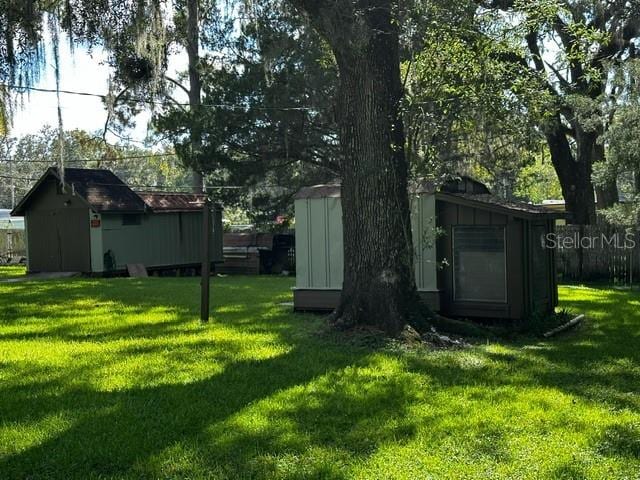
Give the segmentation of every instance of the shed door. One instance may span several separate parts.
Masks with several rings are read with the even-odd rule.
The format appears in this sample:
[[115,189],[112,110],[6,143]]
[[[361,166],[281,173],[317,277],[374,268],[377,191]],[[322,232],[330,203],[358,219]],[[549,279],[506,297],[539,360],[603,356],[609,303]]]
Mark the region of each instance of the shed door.
[[90,272],[90,255],[88,213],[85,209],[57,209],[53,210],[30,212],[28,217],[30,268],[34,271],[65,271]]

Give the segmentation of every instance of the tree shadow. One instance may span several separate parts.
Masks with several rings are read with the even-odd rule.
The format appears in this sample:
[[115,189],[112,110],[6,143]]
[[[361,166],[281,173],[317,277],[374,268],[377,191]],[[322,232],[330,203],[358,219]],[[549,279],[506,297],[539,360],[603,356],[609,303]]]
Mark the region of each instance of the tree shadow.
[[[381,383],[376,377],[344,368],[362,361],[362,352],[311,352],[306,348],[296,348],[274,358],[229,363],[219,375],[184,385],[163,385],[151,388],[135,388],[111,392],[82,388],[66,388],[67,377],[19,387],[3,388],[5,414],[2,422],[31,422],[57,415],[64,409],[73,408],[71,426],[43,442],[0,460],[0,470],[5,478],[80,478],[89,471],[106,475],[143,475],[150,467],[149,462],[177,445],[200,446],[196,464],[207,471],[219,471],[230,477],[247,476],[266,478],[277,467],[275,457],[281,454],[300,456],[313,449],[326,449],[350,456],[369,455],[383,442],[400,442],[414,435],[416,427],[405,411],[416,397],[411,385],[391,379]],[[312,468],[314,474],[340,474],[329,464],[322,463]],[[264,420],[259,429],[250,422],[246,425],[244,415],[257,416]],[[180,473],[188,476],[194,465],[185,465]],[[71,370],[69,377],[83,373]],[[298,467],[291,469],[296,475],[300,474]],[[18,408],[22,402],[27,402],[26,408]],[[303,467],[308,474],[311,464]]]
[[[590,323],[584,329],[548,341],[495,345],[451,352],[404,354],[351,346],[314,334],[321,322],[313,316],[294,315],[275,306],[289,297],[279,285],[248,289],[238,283],[220,284],[217,292],[215,325],[200,326],[193,296],[198,282],[159,282],[156,289],[135,281],[123,291],[121,282],[107,282],[97,291],[72,285],[66,293],[50,285],[39,294],[22,284],[9,304],[16,309],[0,331],[0,340],[57,342],[74,345],[109,344],[109,355],[96,354],[90,362],[79,358],[59,368],[26,361],[11,364],[0,387],[0,424],[35,425],[60,417],[67,423],[41,440],[0,457],[2,478],[86,478],[88,471],[97,476],[139,478],[173,477],[268,478],[351,477],[354,463],[362,463],[386,446],[400,447],[416,440],[427,446],[454,443],[473,461],[497,464],[512,461],[511,435],[515,426],[508,422],[529,411],[548,412],[558,407],[553,398],[523,392],[550,388],[603,408],[640,410],[636,393],[640,385],[636,295],[596,291],[590,298],[567,301],[575,311],[588,310]],[[637,428],[617,422],[592,437],[592,451],[603,456],[638,460]],[[89,290],[95,305],[119,305],[136,320],[101,324],[101,306],[95,307],[97,324],[90,323],[92,308],[82,309]],[[581,478],[584,472],[580,465],[561,464],[551,473],[559,477]],[[100,383],[115,371],[128,373],[130,382],[120,385]],[[28,312],[27,321],[44,322],[43,330],[25,332],[11,328],[24,326],[24,312]],[[32,302],[61,303],[50,318],[44,309],[39,315]],[[472,416],[466,413],[479,405],[507,410]],[[582,418],[562,419],[576,429],[585,428]],[[145,315],[155,309],[158,317],[147,321]],[[134,357],[140,364],[133,369],[126,366]],[[64,306],[75,311],[65,317]]]
[[[95,476],[132,478],[170,476],[181,477],[210,475],[217,471],[219,476],[269,478],[269,472],[290,470],[290,476],[343,476],[345,467],[335,463],[336,451],[345,457],[370,455],[380,443],[412,437],[416,428],[405,413],[415,394],[401,381],[356,373],[355,365],[366,368],[371,350],[321,341],[314,333],[322,322],[313,316],[294,315],[276,305],[291,295],[279,285],[264,288],[248,297],[244,286],[219,284],[215,301],[216,320],[206,327],[198,323],[193,294],[198,282],[170,281],[149,285],[139,281],[75,281],[66,284],[12,285],[10,301],[0,302],[10,314],[0,322],[0,341],[23,342],[59,349],[63,360],[31,362],[28,358],[13,359],[4,366],[4,381],[0,388],[0,424],[30,427],[56,423],[57,427],[39,433],[42,438],[21,447],[0,446],[0,471],[3,478],[86,478],[88,472]],[[295,462],[309,452],[326,452],[324,461]],[[115,304],[123,312],[121,320],[109,312]],[[259,417],[262,428],[245,421]],[[287,468],[280,463],[287,457],[293,459]],[[119,383],[113,378],[125,375],[127,382]],[[28,329],[32,323],[41,327],[36,332]],[[148,311],[158,314],[147,322]]]

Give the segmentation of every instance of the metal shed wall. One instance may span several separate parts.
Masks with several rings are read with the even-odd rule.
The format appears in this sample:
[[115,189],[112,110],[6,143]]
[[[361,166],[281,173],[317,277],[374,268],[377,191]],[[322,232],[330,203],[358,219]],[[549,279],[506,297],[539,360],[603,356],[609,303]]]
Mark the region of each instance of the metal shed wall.
[[343,280],[343,242],[342,215],[340,198],[326,198],[314,199],[299,199],[295,201],[296,235],[296,287],[303,289],[341,289]]
[[419,291],[437,291],[436,224],[436,200],[434,195],[430,194],[421,194],[411,197],[411,204],[412,233],[414,249],[416,284]]
[[[140,225],[123,225],[122,214],[102,214],[102,244],[103,252],[111,251],[115,257],[116,269],[125,269],[127,263],[141,263],[148,267],[155,267],[200,264],[202,257],[202,212],[177,212],[175,213],[151,213],[142,215]],[[222,227],[220,210],[216,209],[212,215],[213,234],[211,262],[222,262]]]
[[[341,199],[336,197],[296,199],[295,204],[296,232],[296,289],[328,290],[341,290],[343,281],[343,241]],[[437,282],[435,240],[435,197],[429,193],[412,197],[412,226],[415,255],[415,271],[418,290],[428,292],[437,292]]]

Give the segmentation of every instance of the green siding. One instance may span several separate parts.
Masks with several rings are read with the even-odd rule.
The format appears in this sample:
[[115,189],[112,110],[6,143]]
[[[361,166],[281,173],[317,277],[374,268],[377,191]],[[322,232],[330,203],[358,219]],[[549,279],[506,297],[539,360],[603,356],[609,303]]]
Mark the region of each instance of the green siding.
[[310,280],[312,285],[322,288],[329,288],[328,271],[328,253],[329,249],[328,230],[328,216],[326,199],[309,200],[309,218],[313,220],[309,225],[310,229],[309,234],[309,238],[310,250],[313,254],[310,259]]
[[296,229],[296,287],[301,288],[341,289],[343,276],[342,221],[340,199],[336,198],[323,198],[299,200],[295,201]]
[[436,239],[435,196],[426,194],[416,196],[411,198],[411,212],[414,249],[416,283],[418,290],[427,291],[432,291],[437,290],[437,280]]
[[[110,250],[114,253],[117,269],[125,269],[127,263],[141,263],[148,267],[194,264],[200,263],[202,258],[202,218],[200,212],[185,212],[181,213],[167,213],[147,214],[142,216],[142,221],[140,225],[122,225],[122,216],[118,214],[102,214],[102,233],[103,253]],[[216,211],[212,216],[214,232],[212,242],[212,261],[220,261],[222,256],[221,247],[221,219],[220,212]]]
[[[296,229],[296,287],[302,289],[341,289],[343,281],[343,242],[341,198],[299,199],[295,201]],[[418,289],[422,291],[437,291],[437,271],[435,245],[435,198],[431,195],[422,195],[412,199],[412,225],[416,264],[415,269]]]

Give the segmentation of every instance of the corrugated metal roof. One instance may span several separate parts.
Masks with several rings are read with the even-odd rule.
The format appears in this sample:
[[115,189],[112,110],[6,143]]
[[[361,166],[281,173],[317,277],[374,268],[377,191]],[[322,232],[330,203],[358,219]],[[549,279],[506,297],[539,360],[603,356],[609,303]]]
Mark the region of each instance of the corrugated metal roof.
[[202,209],[206,196],[202,194],[174,193],[162,192],[137,192],[138,196],[147,204],[150,209],[156,212],[181,212],[198,211]]

